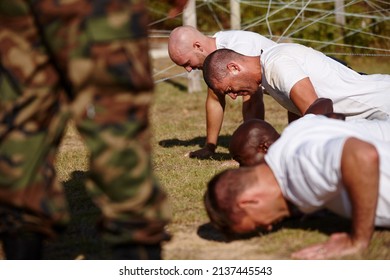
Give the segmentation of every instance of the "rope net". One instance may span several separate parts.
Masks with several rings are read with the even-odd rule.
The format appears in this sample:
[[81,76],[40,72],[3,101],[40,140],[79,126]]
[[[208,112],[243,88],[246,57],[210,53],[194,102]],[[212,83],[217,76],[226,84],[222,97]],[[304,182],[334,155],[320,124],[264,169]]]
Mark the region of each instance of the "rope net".
[[[277,42],[292,42],[307,45],[324,53],[342,59],[353,56],[382,57],[390,61],[390,2],[386,0],[349,0],[337,1],[313,0],[305,1],[301,0],[279,1],[274,0],[264,1],[242,1],[236,0],[240,3],[241,25],[241,30],[254,31]],[[211,35],[220,30],[230,30],[230,16],[231,12],[230,5],[230,0],[195,0],[197,24],[198,29],[206,34]],[[150,29],[154,37],[167,38],[172,28],[181,25],[181,14],[174,19],[168,19],[164,12],[151,8],[154,20],[150,24]],[[166,29],[159,28],[163,22],[174,22],[174,27]],[[159,74],[164,73],[165,69],[155,70]],[[169,77],[155,81],[159,82],[169,79]],[[175,77],[187,75],[185,73],[175,75]]]

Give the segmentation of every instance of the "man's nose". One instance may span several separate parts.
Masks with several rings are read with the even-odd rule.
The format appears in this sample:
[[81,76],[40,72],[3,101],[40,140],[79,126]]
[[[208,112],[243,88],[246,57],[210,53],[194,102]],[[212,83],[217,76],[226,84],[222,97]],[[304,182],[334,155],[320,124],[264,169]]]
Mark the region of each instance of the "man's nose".
[[190,66],[186,66],[185,68],[187,72],[190,72],[194,69]]

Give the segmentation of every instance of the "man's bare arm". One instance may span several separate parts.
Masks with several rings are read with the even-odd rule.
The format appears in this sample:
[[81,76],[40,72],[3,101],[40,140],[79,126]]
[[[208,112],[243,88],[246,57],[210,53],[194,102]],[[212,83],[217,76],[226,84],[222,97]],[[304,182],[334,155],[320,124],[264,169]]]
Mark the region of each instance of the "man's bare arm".
[[316,93],[313,85],[308,77],[297,82],[292,88],[290,92],[290,98],[291,100],[298,109],[302,115],[306,112],[311,105],[318,99],[317,93]]
[[352,207],[352,228],[351,237],[354,246],[363,249],[367,247],[371,239],[374,227],[376,209],[379,192],[379,178],[380,174],[379,167],[379,155],[374,145],[354,138],[350,138],[346,142],[344,146],[341,164],[341,170],[344,184],[348,192]]
[[225,96],[215,94],[211,89],[208,89],[206,101],[206,142],[204,147],[196,151],[190,152],[189,156],[192,158],[209,158],[214,154],[217,144],[218,137],[221,129],[224,115],[224,111],[226,102],[225,100]]
[[[333,112],[333,101],[328,98],[319,98],[316,93],[314,88],[309,78],[304,78],[295,84],[291,90],[290,94],[290,98],[303,115],[310,114],[315,114],[324,115],[330,118],[345,120],[345,115],[338,113]],[[293,113],[289,113],[289,123],[297,118],[290,117],[294,114]]]
[[242,96],[243,103],[242,108],[242,112],[244,122],[245,121],[256,118],[264,120],[265,112],[263,98],[263,92],[261,86],[258,91],[252,95]]
[[208,88],[206,103],[206,113],[207,135],[207,142],[210,143],[217,144],[217,140],[222,126],[224,116],[224,112],[226,103],[225,96],[223,95],[218,95]]

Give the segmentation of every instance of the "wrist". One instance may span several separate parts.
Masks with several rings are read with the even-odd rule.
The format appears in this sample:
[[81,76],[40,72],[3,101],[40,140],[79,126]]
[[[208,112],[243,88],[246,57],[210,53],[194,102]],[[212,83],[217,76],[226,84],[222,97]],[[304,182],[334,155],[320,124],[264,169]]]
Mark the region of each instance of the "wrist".
[[216,147],[216,144],[210,143],[206,143],[205,147],[210,151],[212,151],[214,153],[216,149],[217,145]]

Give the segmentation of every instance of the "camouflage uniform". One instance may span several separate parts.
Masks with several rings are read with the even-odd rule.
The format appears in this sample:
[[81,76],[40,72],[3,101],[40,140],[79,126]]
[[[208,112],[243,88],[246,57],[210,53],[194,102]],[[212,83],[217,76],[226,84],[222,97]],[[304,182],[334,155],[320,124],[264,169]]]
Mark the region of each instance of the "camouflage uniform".
[[70,117],[74,118],[78,129],[90,151],[90,176],[87,187],[103,214],[101,224],[105,239],[114,244],[130,243],[155,244],[168,238],[163,229],[169,219],[164,196],[152,174],[148,112],[151,101],[153,85],[149,64],[147,34],[147,18],[143,0],[75,0],[71,1],[49,0],[30,1],[34,6],[35,18],[27,0],[0,0],[0,177],[0,232],[27,230],[40,232],[52,236],[69,222],[69,215],[63,188],[56,179],[53,161],[67,121]]

